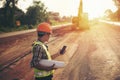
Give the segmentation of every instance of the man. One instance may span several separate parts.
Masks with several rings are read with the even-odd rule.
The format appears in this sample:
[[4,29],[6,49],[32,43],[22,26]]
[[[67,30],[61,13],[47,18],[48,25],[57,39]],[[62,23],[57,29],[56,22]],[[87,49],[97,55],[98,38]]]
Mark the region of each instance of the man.
[[46,59],[50,60],[60,55],[59,53],[53,54],[55,55],[50,56],[47,45],[44,43],[48,41],[52,32],[52,31],[51,27],[48,23],[44,22],[40,24],[39,24],[37,28],[37,30],[38,40],[33,43],[33,56],[31,62],[31,67],[35,68],[34,69],[35,76],[35,80],[52,80],[53,74],[55,67],[54,69],[55,64],[53,64],[53,65],[48,67],[48,66],[41,65],[40,62],[41,59]]

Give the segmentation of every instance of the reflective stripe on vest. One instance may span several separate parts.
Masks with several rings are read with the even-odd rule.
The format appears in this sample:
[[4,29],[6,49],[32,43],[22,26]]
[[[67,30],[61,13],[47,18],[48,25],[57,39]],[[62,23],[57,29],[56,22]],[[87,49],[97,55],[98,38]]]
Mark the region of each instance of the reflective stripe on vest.
[[[53,74],[54,71],[52,69],[51,71],[39,70],[35,68],[34,69],[35,77],[43,77],[48,76],[52,74]],[[38,44],[41,45],[42,45],[42,46],[45,50],[46,53],[48,57],[48,60],[51,60],[51,57],[46,47],[42,42],[38,41],[34,42],[34,45]]]

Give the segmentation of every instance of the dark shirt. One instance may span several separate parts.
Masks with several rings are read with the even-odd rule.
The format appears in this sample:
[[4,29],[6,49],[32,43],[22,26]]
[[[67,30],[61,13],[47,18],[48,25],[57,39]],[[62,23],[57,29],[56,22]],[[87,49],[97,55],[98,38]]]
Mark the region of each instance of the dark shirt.
[[[33,56],[31,62],[31,67],[34,67],[34,65],[38,65],[41,59],[48,59],[48,57],[45,50],[42,45],[37,44],[33,46],[33,52],[32,50]],[[48,49],[47,45],[45,45],[47,49]]]

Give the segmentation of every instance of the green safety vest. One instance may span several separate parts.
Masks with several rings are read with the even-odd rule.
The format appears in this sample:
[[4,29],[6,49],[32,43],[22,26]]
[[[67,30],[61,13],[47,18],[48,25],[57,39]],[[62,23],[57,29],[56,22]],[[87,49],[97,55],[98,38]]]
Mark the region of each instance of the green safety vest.
[[[35,77],[45,77],[53,74],[54,70],[49,71],[41,70],[34,68]],[[34,42],[33,48],[34,46],[34,45],[38,44],[41,45],[42,45],[42,46],[45,50],[46,53],[48,57],[48,60],[51,60],[51,57],[46,47],[42,42],[38,41]]]

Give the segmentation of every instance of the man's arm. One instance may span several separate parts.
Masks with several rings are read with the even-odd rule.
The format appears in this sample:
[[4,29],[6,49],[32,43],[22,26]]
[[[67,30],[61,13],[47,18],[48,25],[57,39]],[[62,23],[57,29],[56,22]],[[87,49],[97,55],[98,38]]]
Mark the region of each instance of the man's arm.
[[47,70],[45,71],[53,70],[54,69],[54,65],[48,67],[46,66],[41,65],[39,62],[40,62],[43,50],[42,46],[36,45],[35,47],[34,45],[33,52],[33,57],[31,62],[31,66],[36,68],[40,70]]
[[65,53],[66,49],[67,46],[63,46],[63,47],[60,51],[55,54],[54,53],[51,57],[53,58],[51,59],[54,59],[59,56]]
[[51,56],[52,59],[54,59],[59,56],[60,56],[60,53],[58,52],[52,55]]

